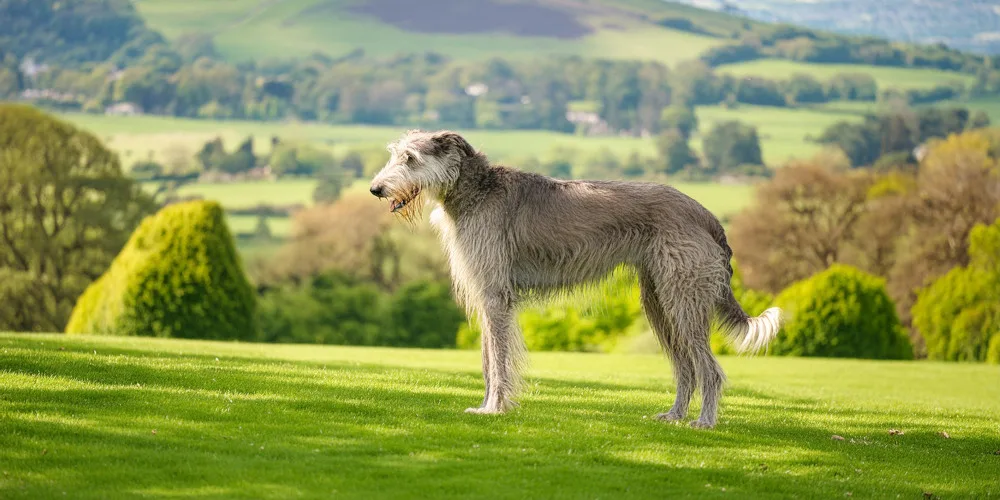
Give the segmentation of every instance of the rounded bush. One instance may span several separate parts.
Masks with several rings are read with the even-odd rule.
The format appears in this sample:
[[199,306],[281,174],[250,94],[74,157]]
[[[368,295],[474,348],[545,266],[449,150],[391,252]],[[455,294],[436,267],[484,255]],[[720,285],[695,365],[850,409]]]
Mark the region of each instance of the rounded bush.
[[168,206],[143,221],[105,273],[86,290],[77,302],[65,331],[69,333],[220,339],[253,339],[256,334],[256,299],[252,288],[245,275],[221,206],[214,202],[193,201]]
[[913,359],[912,347],[898,319],[893,303],[886,292],[884,280],[847,265],[835,264],[826,270],[793,284],[779,294],[775,300],[776,305],[784,310],[785,320],[782,330],[772,344],[772,353],[780,355],[885,359]]

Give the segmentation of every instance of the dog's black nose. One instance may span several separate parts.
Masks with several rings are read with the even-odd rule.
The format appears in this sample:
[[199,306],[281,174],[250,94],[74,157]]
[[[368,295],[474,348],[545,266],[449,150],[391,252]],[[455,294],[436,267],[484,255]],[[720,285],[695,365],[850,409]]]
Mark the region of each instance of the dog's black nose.
[[378,197],[382,197],[383,195],[383,187],[379,186],[371,186],[370,191],[374,196]]

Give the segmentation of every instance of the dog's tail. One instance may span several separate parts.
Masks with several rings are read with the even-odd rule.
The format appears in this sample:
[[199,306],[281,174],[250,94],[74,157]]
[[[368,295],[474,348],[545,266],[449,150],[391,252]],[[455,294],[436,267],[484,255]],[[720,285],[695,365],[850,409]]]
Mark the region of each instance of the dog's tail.
[[750,317],[743,309],[735,297],[731,286],[726,286],[723,299],[718,305],[718,309],[722,331],[733,343],[738,353],[755,353],[766,347],[777,334],[781,327],[782,315],[781,309],[777,307],[771,307],[758,316]]
[[750,317],[736,299],[732,289],[731,282],[734,272],[730,260],[733,254],[721,225],[717,225],[716,241],[724,251],[726,273],[727,277],[722,300],[716,305],[722,331],[725,335],[734,345],[738,353],[756,353],[765,347],[774,339],[781,327],[782,317],[782,312],[780,308],[772,307],[755,317]]

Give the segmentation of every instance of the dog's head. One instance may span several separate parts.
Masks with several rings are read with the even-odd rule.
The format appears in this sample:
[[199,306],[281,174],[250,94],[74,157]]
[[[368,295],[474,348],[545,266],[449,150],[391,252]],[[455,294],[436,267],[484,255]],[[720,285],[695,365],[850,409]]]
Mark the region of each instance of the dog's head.
[[457,181],[462,163],[468,158],[476,155],[475,149],[459,134],[449,131],[428,132],[417,130],[410,130],[400,139],[389,144],[387,148],[390,154],[389,160],[380,172],[372,179],[370,191],[374,196],[390,199],[390,211],[409,219],[415,218],[420,212],[420,196],[426,193],[433,197],[439,197]]

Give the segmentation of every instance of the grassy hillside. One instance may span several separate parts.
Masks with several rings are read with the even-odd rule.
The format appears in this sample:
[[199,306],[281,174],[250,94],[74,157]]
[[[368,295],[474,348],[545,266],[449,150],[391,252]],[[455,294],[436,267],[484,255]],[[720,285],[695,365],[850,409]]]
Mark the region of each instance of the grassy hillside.
[[931,69],[857,65],[853,64],[822,64],[773,59],[763,59],[748,62],[724,65],[717,68],[718,72],[731,74],[740,77],[758,77],[770,79],[785,80],[796,74],[806,74],[824,82],[839,73],[864,73],[872,76],[880,89],[894,88],[903,90],[914,89],[924,89],[957,81],[966,85],[972,84],[975,79],[973,75]]
[[0,334],[0,465],[0,496],[7,498],[87,498],[176,497],[275,498],[327,496],[354,498],[526,498],[658,498],[684,496],[746,498],[858,498],[987,497],[997,494],[1000,371],[984,365],[726,357],[722,362],[730,378],[717,429],[708,431],[656,421],[650,417],[670,405],[673,387],[667,363],[659,356],[634,356],[534,353],[522,406],[509,415],[483,418],[461,411],[480,402],[481,382],[477,352],[244,344],[126,338],[98,338]]
[[[637,58],[657,60],[670,64],[695,57],[703,50],[725,42],[719,38],[664,28],[651,22],[666,14],[698,12],[682,6],[653,6],[651,2],[591,1],[587,2],[548,0],[515,3],[490,0],[441,0],[402,4],[388,0],[351,1],[347,0],[235,0],[226,2],[195,0],[136,0],[137,7],[152,27],[173,38],[192,32],[212,34],[219,52],[232,61],[273,57],[304,56],[316,50],[336,57],[361,47],[369,54],[379,56],[411,51],[416,47],[458,58],[479,58],[498,56],[510,58],[531,57],[546,53],[613,58]],[[721,29],[734,22],[717,21],[713,24]],[[710,20],[725,16],[702,15]]]

